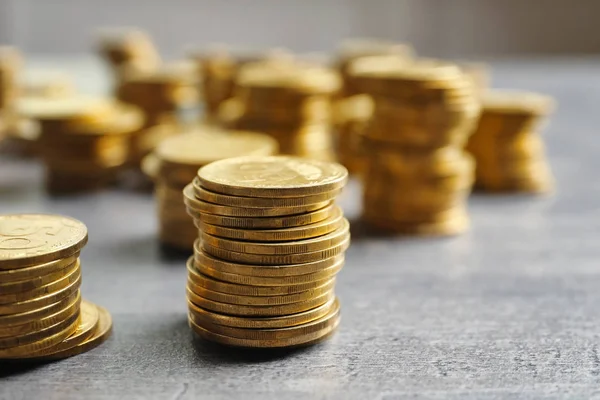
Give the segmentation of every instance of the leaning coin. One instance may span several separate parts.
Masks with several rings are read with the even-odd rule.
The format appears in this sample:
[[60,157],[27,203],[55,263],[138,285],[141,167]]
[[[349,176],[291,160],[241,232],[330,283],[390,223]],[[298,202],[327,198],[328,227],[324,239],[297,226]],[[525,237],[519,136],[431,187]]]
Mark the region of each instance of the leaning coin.
[[0,270],[0,282],[6,283],[24,281],[47,275],[64,269],[72,265],[79,258],[79,252],[77,252],[66,258],[61,259],[42,264],[29,266],[24,268],[4,270],[5,271]]
[[201,247],[196,240],[195,248],[201,248],[204,252],[227,261],[237,262],[258,265],[280,265],[306,263],[312,262],[336,256],[344,252],[349,246],[350,240],[348,235],[344,241],[330,248],[319,251],[295,254],[275,255],[252,254],[236,252],[215,247],[203,242]]
[[332,290],[322,295],[305,301],[282,305],[270,306],[247,306],[223,303],[210,300],[200,296],[187,287],[187,292],[188,300],[200,307],[206,309],[219,313],[242,316],[282,316],[306,311],[319,306],[325,303],[335,296]]
[[189,313],[193,314],[196,320],[204,320],[210,323],[220,325],[250,329],[268,329],[289,327],[304,324],[320,318],[328,314],[330,310],[337,302],[337,298],[333,298],[322,305],[307,311],[299,313],[278,317],[236,317],[228,315],[216,313],[203,309],[188,301]]

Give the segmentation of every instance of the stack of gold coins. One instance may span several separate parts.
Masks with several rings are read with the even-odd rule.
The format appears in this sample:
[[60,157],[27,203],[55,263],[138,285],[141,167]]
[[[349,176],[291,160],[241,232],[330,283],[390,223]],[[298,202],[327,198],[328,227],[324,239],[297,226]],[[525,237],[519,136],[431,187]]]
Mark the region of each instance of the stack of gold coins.
[[56,215],[22,214],[22,215],[0,215],[0,359],[61,359],[85,352],[99,345],[110,335],[112,324],[111,316],[105,309],[82,299],[80,294],[81,276],[79,253],[87,241],[87,229],[80,221]]
[[18,97],[18,78],[19,72],[22,67],[22,60],[20,54],[15,48],[9,47],[0,47],[0,129],[0,139],[10,135],[14,128],[16,120],[15,111],[15,104]]
[[39,152],[46,165],[47,178],[46,182],[48,191],[54,193],[81,192],[103,187],[115,180],[117,171],[126,163],[130,136],[140,128],[143,122],[142,112],[135,107],[100,98],[78,96],[61,99],[37,98],[22,99],[19,103],[19,114],[38,121],[40,130],[38,141]]
[[[201,127],[185,131],[177,130],[178,135],[170,137],[159,144],[153,153],[146,156],[142,165],[144,172],[155,181],[155,193],[157,201],[159,222],[159,235],[161,243],[171,247],[191,251],[198,235],[198,231],[187,213],[186,208],[182,201],[182,190],[188,183],[194,179],[199,168],[210,163],[221,159],[247,155],[262,156],[269,156],[277,153],[277,144],[275,140],[264,134],[248,132],[223,131],[215,128]],[[175,129],[172,127],[160,127],[152,129]]]
[[543,141],[537,131],[539,123],[554,109],[554,102],[550,97],[534,93],[501,91],[493,90],[483,96],[482,112],[475,132],[468,142],[467,149],[476,159],[476,187],[490,191],[498,191],[543,193],[553,190],[554,180],[546,160]]
[[195,66],[188,63],[174,63],[149,71],[141,71],[133,68],[122,74],[115,96],[121,101],[134,105],[142,110],[145,116],[145,124],[135,135],[131,136],[129,159],[130,164],[139,166],[141,159],[153,149],[163,137],[149,134],[148,128],[162,124],[177,124],[179,120],[178,112],[183,108],[197,102],[195,83]]
[[374,103],[373,116],[363,136],[363,143],[368,152],[368,164],[364,178],[363,217],[367,224],[378,229],[407,234],[454,234],[464,231],[468,226],[468,216],[466,212],[466,199],[471,189],[473,177],[473,160],[462,149],[476,122],[480,106],[470,78],[455,65],[432,60],[415,62],[409,65],[391,58],[372,57],[357,60],[351,66],[351,72],[363,90],[372,96]]
[[234,100],[239,107],[239,114],[230,122],[236,129],[253,130],[266,133],[272,136],[278,141],[281,153],[317,159],[330,160],[335,157],[331,133],[332,127],[332,107],[333,97],[340,88],[341,83],[338,75],[335,71],[317,64],[295,60],[274,59],[261,62],[247,64],[241,68],[238,74]]
[[194,247],[194,256],[189,259],[187,292],[190,326],[200,337],[227,345],[246,347],[285,347],[314,343],[330,335],[339,324],[340,306],[334,292],[335,277],[344,264],[344,253],[350,242],[349,225],[340,208],[333,203],[347,181],[347,170],[338,164],[292,157],[242,157],[219,161],[201,168],[196,179],[184,189],[184,200],[200,231],[200,236]]
[[105,29],[100,32],[99,37],[98,51],[100,56],[110,67],[114,77],[115,83],[120,81],[122,72],[128,69],[133,69],[146,71],[158,68],[161,63],[161,59],[150,37],[144,32],[137,29],[121,28],[114,28],[112,29]]

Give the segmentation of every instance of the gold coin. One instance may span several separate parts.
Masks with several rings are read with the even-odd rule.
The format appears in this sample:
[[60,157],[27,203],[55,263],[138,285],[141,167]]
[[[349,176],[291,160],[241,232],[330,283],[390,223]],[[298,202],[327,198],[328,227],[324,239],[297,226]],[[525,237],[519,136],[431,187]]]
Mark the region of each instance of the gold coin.
[[269,348],[288,347],[313,344],[322,340],[330,336],[339,324],[339,316],[331,325],[319,331],[307,334],[284,339],[258,340],[235,338],[211,332],[201,327],[189,319],[189,325],[196,334],[205,339],[230,346],[256,348]]
[[192,313],[188,313],[189,318],[197,325],[202,327],[211,332],[230,337],[252,340],[268,340],[287,339],[304,335],[320,331],[323,329],[336,324],[339,317],[340,311],[339,302],[335,302],[333,306],[326,315],[316,320],[303,324],[285,328],[267,329],[247,329],[214,324],[202,318],[198,318]]
[[282,316],[306,311],[319,306],[325,303],[335,296],[333,289],[322,295],[304,301],[288,304],[280,305],[260,306],[240,305],[224,303],[219,302],[202,297],[195,293],[191,288],[187,287],[186,290],[188,300],[200,307],[206,309],[219,313],[242,316]]
[[197,240],[194,248],[202,248],[204,252],[224,260],[249,264],[260,265],[275,265],[296,264],[313,262],[327,258],[333,257],[342,253],[349,247],[350,241],[349,235],[345,240],[338,244],[330,248],[313,252],[295,254],[275,255],[270,255],[243,253],[226,250],[212,246],[204,242],[200,246]]
[[75,292],[79,289],[81,282],[81,276],[77,280],[66,287],[54,292],[46,294],[40,297],[21,302],[17,302],[8,304],[0,304],[0,317],[4,318],[5,314],[12,314],[23,313],[35,310],[57,302]]
[[302,214],[303,213],[318,210],[330,204],[332,202],[323,202],[304,206],[284,208],[247,208],[223,206],[216,204],[210,203],[196,199],[194,193],[193,185],[189,184],[183,191],[184,197],[184,203],[191,209],[196,212],[239,217],[265,217],[282,216]]
[[296,293],[282,295],[262,296],[243,295],[224,293],[219,292],[208,289],[201,285],[196,284],[193,280],[188,280],[188,288],[198,295],[206,299],[218,302],[238,305],[259,306],[273,306],[289,304],[305,301],[322,295],[332,290],[335,284],[335,277],[318,286],[308,290]]
[[330,248],[335,246],[349,239],[349,222],[345,219],[342,227],[335,231],[326,235],[303,240],[284,242],[246,242],[220,238],[201,232],[200,237],[202,243],[222,249],[242,253],[246,253],[270,255],[283,255],[313,252]]
[[67,275],[74,267],[78,263],[77,259],[74,263],[60,270],[44,275],[39,276],[28,280],[0,283],[0,297],[5,294],[11,294],[30,291],[49,284],[58,280]]
[[198,213],[192,210],[188,209],[188,213],[194,218],[205,223],[220,226],[244,229],[288,228],[312,224],[323,220],[333,215],[337,207],[333,204],[329,204],[321,209],[296,215],[273,217],[250,218],[248,217],[232,217],[203,213]]
[[333,298],[322,305],[307,311],[299,313],[278,317],[238,317],[216,313],[203,309],[188,301],[189,313],[193,315],[195,320],[199,323],[203,320],[213,324],[250,329],[268,329],[289,327],[304,324],[320,318],[328,314],[329,310],[337,303],[337,298]]
[[[54,273],[57,271],[63,270],[76,262],[79,256],[79,252],[77,252],[68,257],[46,263],[18,269],[0,270],[0,281],[2,284],[7,283],[27,281],[34,281],[38,278]],[[2,288],[0,288],[0,293],[2,293]]]
[[65,305],[56,312],[38,319],[31,320],[27,322],[18,325],[0,326],[0,338],[12,336],[12,337],[25,335],[29,333],[42,330],[66,319],[71,314],[73,310],[77,308],[82,301],[78,292],[73,300]]
[[452,215],[443,220],[430,222],[415,222],[405,223],[401,221],[395,221],[383,216],[373,216],[364,214],[365,222],[375,228],[385,231],[401,234],[424,236],[431,236],[454,235],[462,233],[469,228],[469,219],[465,210],[458,209],[452,211]]
[[64,276],[57,280],[40,287],[25,292],[9,293],[0,295],[0,305],[4,306],[8,304],[31,300],[62,289],[79,279],[81,276],[79,261],[77,261],[74,266],[69,269]]
[[231,207],[254,208],[278,208],[301,207],[313,204],[318,204],[323,202],[332,200],[341,193],[341,189],[319,194],[300,197],[272,198],[247,197],[226,195],[213,192],[200,187],[198,182],[194,179],[193,186],[195,195],[198,199],[203,201]]
[[3,329],[12,327],[16,325],[22,325],[41,320],[60,311],[78,299],[80,296],[79,290],[72,292],[56,302],[42,307],[38,309],[34,309],[30,311],[14,314],[0,315],[0,326]]
[[341,267],[344,263],[344,255],[342,254],[308,263],[281,265],[254,265],[234,263],[215,258],[205,252],[200,248],[196,246],[194,255],[195,267],[208,268],[215,271],[225,273],[255,277],[284,277],[317,273],[332,268]]
[[[75,344],[76,341],[72,341],[71,338],[76,336],[79,329],[64,341],[69,341],[69,346],[74,345],[74,346],[55,352],[53,351],[55,347],[47,348],[43,353],[43,355],[35,354],[31,354],[29,357],[39,360],[55,360],[62,359],[83,353],[93,349],[101,344],[109,338],[112,331],[112,319],[109,312],[102,307],[95,305],[99,314],[99,318],[92,335],[84,340],[83,342]],[[58,347],[62,348],[63,346],[59,344]],[[77,343],[80,339],[80,336],[77,340]]]
[[332,215],[325,219],[316,223],[292,228],[251,230],[247,229],[239,229],[223,227],[206,223],[201,220],[197,222],[198,228],[203,232],[217,237],[234,239],[248,241],[263,241],[268,242],[272,241],[277,242],[312,238],[328,234],[342,228],[345,222],[341,209],[336,206]]
[[53,324],[36,331],[28,332],[22,335],[6,337],[0,338],[0,350],[8,348],[15,347],[38,341],[51,336],[61,331],[70,324],[73,318],[77,319],[79,315],[80,305],[79,303],[75,303],[72,307],[65,310],[64,318],[60,319]]
[[254,197],[299,197],[330,192],[340,189],[345,185],[348,175],[347,170],[339,164],[301,158],[281,156],[273,156],[271,157],[243,157],[218,161],[201,168],[198,172],[199,181],[201,186],[214,192],[232,195]]
[[75,332],[79,323],[79,315],[77,314],[69,318],[68,323],[63,329],[53,334],[38,341],[4,349],[0,349],[0,359],[5,358],[20,358],[32,353],[36,353],[44,349],[54,346],[62,341]]
[[0,215],[0,269],[15,269],[53,261],[60,258],[68,257],[79,251],[87,243],[87,227],[82,223],[74,219],[56,215],[32,214]]

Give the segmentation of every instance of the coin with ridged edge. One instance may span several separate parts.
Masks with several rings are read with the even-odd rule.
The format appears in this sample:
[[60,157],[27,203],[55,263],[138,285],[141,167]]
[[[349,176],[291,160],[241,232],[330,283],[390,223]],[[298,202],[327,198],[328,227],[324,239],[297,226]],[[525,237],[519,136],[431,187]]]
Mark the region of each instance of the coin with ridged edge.
[[0,269],[15,269],[41,263],[50,262],[60,258],[68,257],[79,251],[87,243],[87,227],[79,221],[71,218],[56,215],[36,214],[16,214],[0,216]]
[[347,181],[348,173],[346,169],[339,164],[288,156],[273,156],[269,157],[243,157],[221,160],[202,167],[198,172],[198,178],[201,186],[209,190],[219,193],[237,196],[258,197],[298,197],[319,194],[334,191],[342,188]]
[[312,224],[289,228],[275,229],[239,229],[223,227],[206,223],[200,220],[197,225],[200,230],[210,235],[222,238],[234,239],[246,241],[255,241],[276,242],[306,239],[326,235],[339,229],[344,225],[345,221],[343,214],[340,208],[336,206],[332,215],[325,219],[316,223]]
[[73,293],[79,289],[81,282],[81,276],[76,281],[70,284],[70,285],[55,292],[49,293],[37,298],[25,301],[0,305],[0,318],[4,314],[11,314],[22,313],[46,306],[52,304]]
[[21,325],[41,320],[58,312],[80,297],[80,292],[77,290],[66,295],[55,302],[29,311],[13,314],[0,315],[0,325],[1,329],[8,328],[18,325]]
[[18,281],[0,283],[0,296],[7,294],[12,294],[31,291],[48,285],[59,280],[70,273],[80,261],[76,261],[64,268],[45,275],[41,275],[34,278]]
[[[42,264],[16,269],[0,270],[0,282],[4,283],[8,283],[31,280],[62,270],[70,266],[77,261],[80,252],[77,252],[68,257]],[[0,293],[2,293],[2,289],[0,289]]]
[[333,298],[324,304],[310,310],[299,313],[278,317],[237,317],[213,312],[203,309],[188,301],[189,311],[194,317],[194,321],[203,320],[213,324],[250,329],[263,329],[284,328],[304,324],[320,318],[328,314],[330,309],[338,302],[337,298]]

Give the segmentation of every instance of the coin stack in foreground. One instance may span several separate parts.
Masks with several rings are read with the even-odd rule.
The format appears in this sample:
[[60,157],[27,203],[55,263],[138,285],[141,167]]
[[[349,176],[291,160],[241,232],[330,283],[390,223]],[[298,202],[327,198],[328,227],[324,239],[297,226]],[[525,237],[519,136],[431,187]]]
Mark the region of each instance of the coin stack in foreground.
[[466,199],[473,183],[473,159],[462,149],[473,128],[479,113],[479,104],[471,80],[456,65],[433,61],[418,61],[408,64],[388,58],[373,57],[360,59],[351,65],[351,70],[363,90],[372,96],[374,103],[373,117],[364,133],[363,142],[368,153],[368,165],[364,178],[363,217],[366,223],[378,229],[407,234],[434,234],[441,235],[459,233],[468,228],[468,216],[466,210]]
[[111,316],[105,309],[82,299],[80,294],[81,276],[79,253],[87,242],[87,230],[84,224],[74,219],[55,215],[23,214],[23,215],[0,215],[0,359],[61,359],[85,352],[99,345],[110,335],[112,324]]
[[328,337],[340,323],[340,304],[334,293],[335,277],[344,264],[344,253],[350,242],[349,224],[334,201],[347,181],[347,170],[338,164],[298,158],[297,157],[245,157],[222,160],[201,168],[196,179],[184,189],[184,201],[201,234],[194,248],[194,255],[188,262],[188,277],[187,292],[190,326],[200,337],[227,345],[246,347],[287,347],[313,343]]
[[551,191],[554,186],[554,180],[546,160],[544,144],[537,130],[541,120],[551,112],[554,106],[553,99],[540,94],[521,92],[506,92],[493,90],[483,95],[482,113],[475,132],[468,142],[467,149],[474,157],[476,162],[476,187],[488,191],[496,191],[542,193]]
[[135,69],[130,69],[123,74],[116,91],[116,96],[119,100],[137,107],[143,111],[145,118],[144,126],[135,134],[131,136],[128,159],[131,165],[138,167],[143,157],[149,153],[164,137],[157,136],[155,131],[150,131],[149,128],[163,124],[172,124],[176,125],[180,122],[179,113],[182,109],[196,103],[195,74],[194,65],[187,63],[173,63],[151,71],[142,71]]
[[40,128],[38,142],[38,148],[46,167],[46,185],[49,192],[58,194],[63,193],[85,191],[102,188],[115,181],[118,171],[127,161],[130,136],[140,128],[143,122],[143,117],[140,111],[135,107],[100,98],[78,96],[61,99],[37,98],[24,99],[19,102],[19,114],[38,121]]
[[144,172],[155,181],[155,195],[157,200],[159,223],[159,234],[160,240],[163,244],[180,249],[191,251],[198,235],[198,231],[187,212],[182,200],[182,191],[185,186],[194,179],[199,168],[212,162],[222,159],[247,155],[262,156],[269,156],[277,153],[277,144],[275,140],[264,134],[249,132],[223,131],[215,128],[202,127],[182,132],[180,129],[177,135],[166,139],[157,146],[154,152],[146,156],[142,165]]
[[257,131],[269,134],[279,142],[280,153],[330,161],[335,158],[332,139],[332,106],[333,98],[340,88],[340,79],[336,72],[328,68],[312,63],[295,60],[273,59],[267,61],[245,64],[238,73],[234,98],[229,101],[227,105],[237,107],[237,114],[229,111],[231,126],[236,129]]

